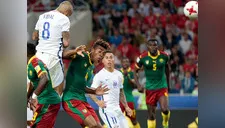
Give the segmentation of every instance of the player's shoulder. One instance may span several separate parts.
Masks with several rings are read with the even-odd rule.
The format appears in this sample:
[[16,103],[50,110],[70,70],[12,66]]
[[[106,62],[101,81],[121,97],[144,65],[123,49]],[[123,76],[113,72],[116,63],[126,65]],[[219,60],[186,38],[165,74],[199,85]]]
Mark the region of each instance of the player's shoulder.
[[164,52],[165,51],[160,51],[160,54],[168,57],[169,56],[168,53]]
[[122,72],[119,70],[115,69],[114,71],[114,75],[115,74],[119,76],[123,76]]
[[144,51],[139,57],[140,59],[145,57],[148,56],[148,51]]

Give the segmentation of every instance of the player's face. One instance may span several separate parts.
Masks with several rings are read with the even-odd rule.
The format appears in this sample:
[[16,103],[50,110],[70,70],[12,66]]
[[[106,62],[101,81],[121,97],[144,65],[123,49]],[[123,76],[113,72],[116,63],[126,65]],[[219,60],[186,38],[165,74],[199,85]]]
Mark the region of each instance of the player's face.
[[123,59],[122,62],[122,67],[125,69],[129,67],[130,63],[129,64],[129,59]]
[[113,53],[106,53],[102,61],[104,65],[104,67],[109,68],[114,68],[114,57]]
[[105,50],[103,47],[99,46],[96,47],[96,48],[92,50],[92,55],[93,53],[92,57],[92,61],[94,61],[94,63],[99,62],[101,61],[103,57],[103,53]]
[[149,52],[150,51],[151,54],[156,54],[158,49],[157,42],[153,41],[149,41],[151,42],[147,42],[147,47]]

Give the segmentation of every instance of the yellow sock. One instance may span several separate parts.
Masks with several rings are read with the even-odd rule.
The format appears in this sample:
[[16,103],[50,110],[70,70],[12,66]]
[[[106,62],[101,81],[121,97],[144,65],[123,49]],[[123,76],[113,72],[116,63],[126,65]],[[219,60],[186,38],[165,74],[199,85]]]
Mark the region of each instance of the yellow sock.
[[137,123],[136,126],[135,124],[133,128],[141,128],[139,123]]
[[148,120],[147,125],[148,123],[148,128],[156,128],[156,120]]
[[170,117],[170,110],[166,116],[164,113],[161,113],[163,120],[162,125],[164,126],[168,126]]

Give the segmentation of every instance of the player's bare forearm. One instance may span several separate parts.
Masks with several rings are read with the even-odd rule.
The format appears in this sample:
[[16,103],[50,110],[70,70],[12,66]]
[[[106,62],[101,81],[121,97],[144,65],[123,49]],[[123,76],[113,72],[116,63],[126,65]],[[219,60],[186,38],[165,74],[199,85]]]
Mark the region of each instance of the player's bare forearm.
[[38,30],[35,30],[32,35],[32,40],[38,40],[39,35],[38,32],[39,34]]
[[98,100],[99,101],[96,95],[92,94],[88,94],[91,99],[97,104]]
[[94,89],[90,89],[92,88],[85,87],[85,93],[94,94],[96,94],[96,90]]
[[74,50],[64,50],[62,55],[63,59],[70,59],[75,58],[76,54],[76,51]]
[[134,82],[136,83],[137,87],[141,86],[138,79],[139,78],[138,75],[139,69],[135,69],[134,74]]
[[63,43],[63,47],[66,48],[69,46],[70,42],[70,33],[68,32],[62,32]]
[[47,73],[43,73],[39,78],[40,79],[37,87],[34,91],[34,92],[38,97],[46,87],[49,79],[48,78]]
[[122,89],[120,89],[120,101],[126,109],[126,107],[128,107],[125,95],[124,94],[124,90]]
[[168,63],[166,66],[166,76],[168,88],[170,88],[170,65]]
[[34,90],[34,89],[31,83],[29,81],[28,85],[27,98],[27,100],[30,98]]

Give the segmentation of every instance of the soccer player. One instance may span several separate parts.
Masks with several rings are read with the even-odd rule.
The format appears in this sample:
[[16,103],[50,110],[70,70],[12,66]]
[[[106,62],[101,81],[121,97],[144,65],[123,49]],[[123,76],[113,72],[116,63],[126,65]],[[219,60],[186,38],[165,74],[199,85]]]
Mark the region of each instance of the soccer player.
[[[132,109],[133,113],[133,115],[132,116],[128,116],[127,113],[126,114],[129,118],[131,121],[134,127],[135,128],[140,128],[140,125],[136,119],[136,114],[134,100],[134,96],[132,94],[133,89],[137,87],[136,86],[133,73],[130,67],[130,63],[128,58],[127,57],[123,57],[125,58],[122,58],[122,67],[120,71],[123,73],[123,78],[124,80],[123,87],[127,102],[128,106]],[[120,104],[120,106],[123,113],[125,110],[125,106],[124,108],[123,104]]]
[[125,110],[130,117],[132,115],[132,111],[127,104],[126,97],[125,99],[123,88],[123,76],[121,72],[115,69],[114,68],[114,56],[112,52],[110,51],[105,51],[103,56],[103,60],[102,61],[104,65],[104,68],[97,73],[94,77],[93,82],[91,86],[93,88],[97,88],[102,85],[107,85],[107,86],[110,90],[109,89],[108,94],[102,96],[100,100],[104,102],[104,104],[99,104],[99,101],[94,94],[91,96],[94,101],[99,105],[99,113],[101,118],[108,128],[129,128],[128,125],[127,121],[120,108],[119,102],[120,104],[120,102],[125,106]]
[[143,87],[139,82],[137,73],[139,69],[143,68],[145,73],[146,79],[146,83],[145,87],[146,91],[145,90],[146,96],[146,101],[148,112],[148,120],[147,125],[148,123],[148,128],[156,128],[156,112],[157,102],[159,102],[161,109],[161,114],[163,118],[163,120],[162,124],[163,128],[167,128],[169,127],[169,123],[170,113],[168,106],[168,97],[169,77],[169,66],[168,62],[169,58],[167,54],[158,50],[158,41],[155,39],[151,39],[146,42],[147,47],[148,51],[140,55],[137,59],[136,67],[134,75],[135,81],[137,83],[138,89],[139,91],[143,91]]
[[102,59],[102,55],[105,50],[109,48],[109,47],[108,43],[102,40],[97,40],[91,49],[90,53],[84,52],[84,49],[82,53],[83,54],[75,54],[75,56],[72,56],[72,60],[68,69],[66,77],[66,87],[63,94],[62,101],[63,99],[63,104],[62,104],[65,111],[71,116],[83,127],[88,126],[86,127],[93,128],[101,128],[102,126],[93,108],[89,105],[85,96],[85,93],[101,95],[105,94],[103,93],[109,90],[107,89],[109,88],[99,86],[99,87],[95,89],[91,89],[86,86],[87,84],[86,75],[87,77],[87,70],[92,64],[93,63],[100,62]]
[[35,46],[32,44],[27,44],[27,74],[29,79],[32,84],[28,85],[30,86],[27,93],[27,99],[31,98],[30,102],[30,105],[34,113],[32,121],[33,121],[32,128],[51,128],[53,127],[55,123],[56,117],[60,108],[60,98],[56,91],[52,88],[52,84],[48,70],[42,61],[35,56]]
[[73,7],[69,1],[63,1],[56,10],[50,11],[40,15],[35,27],[35,31],[33,32],[32,39],[34,40],[38,40],[38,45],[36,46],[37,54],[36,52],[36,57],[43,61],[47,66],[47,69],[48,67],[50,73],[50,77],[52,81],[53,87],[54,87],[60,96],[62,94],[64,83],[63,85],[64,75],[62,57],[63,48],[65,48],[69,46],[70,40],[70,35],[69,31],[70,27],[70,22],[68,17],[72,15],[73,11]]

